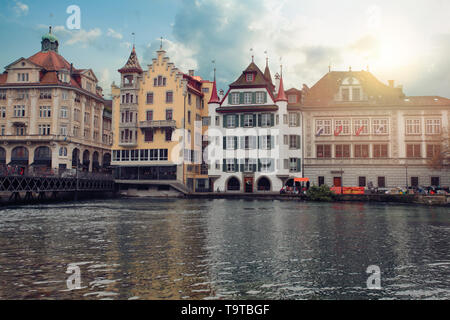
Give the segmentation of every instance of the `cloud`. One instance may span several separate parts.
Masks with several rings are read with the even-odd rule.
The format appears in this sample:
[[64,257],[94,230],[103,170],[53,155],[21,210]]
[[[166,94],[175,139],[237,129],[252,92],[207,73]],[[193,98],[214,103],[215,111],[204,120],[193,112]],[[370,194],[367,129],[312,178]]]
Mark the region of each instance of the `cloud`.
[[22,16],[26,16],[28,14],[29,10],[29,6],[19,1],[14,1],[15,5],[13,8],[13,9],[18,17]]
[[117,32],[111,28],[108,28],[107,36],[117,39],[121,40],[122,38],[123,40],[123,35],[121,33]]
[[[85,29],[77,30],[70,30],[66,29],[64,25],[59,25],[52,27],[52,32],[60,39],[60,43],[63,41],[65,45],[73,46],[78,45],[84,48],[90,45],[94,45],[101,46],[97,43],[102,33],[101,29],[96,28],[89,30],[83,30]],[[48,29],[48,26],[40,24],[36,27],[39,29]]]

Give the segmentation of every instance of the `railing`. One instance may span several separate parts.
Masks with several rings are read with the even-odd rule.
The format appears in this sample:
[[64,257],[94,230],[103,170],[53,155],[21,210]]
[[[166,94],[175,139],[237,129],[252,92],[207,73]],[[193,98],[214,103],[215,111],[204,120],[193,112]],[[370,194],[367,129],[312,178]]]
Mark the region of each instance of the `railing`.
[[46,167],[20,166],[21,165],[0,165],[0,176],[5,177],[12,177],[16,176],[25,177],[42,177],[65,178],[76,178],[80,179],[103,180],[112,180],[113,178],[112,174],[107,172],[107,169],[100,168],[101,172],[89,172],[73,169],[54,169]]
[[155,120],[149,121],[151,120],[147,121],[142,121],[139,123],[139,127],[142,128],[175,128],[176,126],[176,121],[174,120]]

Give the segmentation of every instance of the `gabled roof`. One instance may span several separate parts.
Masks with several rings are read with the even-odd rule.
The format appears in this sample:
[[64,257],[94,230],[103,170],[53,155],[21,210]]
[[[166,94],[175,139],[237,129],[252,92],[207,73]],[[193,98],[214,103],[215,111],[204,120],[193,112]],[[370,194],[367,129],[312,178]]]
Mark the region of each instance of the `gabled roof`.
[[[237,87],[242,87],[249,86],[247,87],[264,86],[268,87],[272,83],[268,81],[262,72],[254,62],[252,61],[249,66],[245,69],[237,80],[231,84],[230,83],[230,88]],[[253,73],[254,75],[254,81],[250,82],[246,82],[246,74],[249,73]]]
[[217,93],[216,83],[216,79],[214,78],[213,86],[212,90],[211,97],[208,103],[220,103],[220,100]]
[[[336,104],[335,96],[339,89],[343,80],[349,77],[354,77],[359,81],[364,93],[368,96],[369,100],[377,104],[387,104],[398,103],[404,96],[401,88],[395,88],[384,84],[369,72],[365,71],[332,71],[323,76],[315,85],[303,93],[304,105],[310,106],[327,105]],[[338,102],[338,104],[342,104],[342,102]]]
[[128,60],[124,67],[123,67],[117,71],[121,73],[131,72],[135,72],[142,73],[143,71],[139,63],[137,55],[135,49],[134,45],[133,48]]
[[288,101],[288,100],[284,91],[283,80],[282,75],[280,78],[278,94],[275,100],[276,102],[281,101]]
[[49,71],[58,71],[62,69],[70,70],[71,67],[69,62],[66,61],[62,56],[57,53],[53,51],[47,51],[45,52],[41,51],[27,59],[33,63]]

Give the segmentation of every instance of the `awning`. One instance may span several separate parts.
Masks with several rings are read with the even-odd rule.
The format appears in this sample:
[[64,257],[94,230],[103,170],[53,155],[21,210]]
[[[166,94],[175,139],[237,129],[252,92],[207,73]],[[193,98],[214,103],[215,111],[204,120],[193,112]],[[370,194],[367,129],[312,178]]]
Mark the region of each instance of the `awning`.
[[311,180],[308,178],[294,178],[294,182],[308,182]]

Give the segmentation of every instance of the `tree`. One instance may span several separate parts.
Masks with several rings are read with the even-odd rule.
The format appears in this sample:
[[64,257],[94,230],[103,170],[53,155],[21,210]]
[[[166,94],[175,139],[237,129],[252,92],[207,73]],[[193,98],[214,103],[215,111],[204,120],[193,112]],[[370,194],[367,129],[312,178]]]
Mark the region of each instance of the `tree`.
[[308,200],[317,201],[332,201],[335,195],[334,194],[327,185],[323,185],[319,186],[313,186],[308,189],[306,193]]
[[450,168],[450,137],[447,129],[443,129],[439,137],[439,146],[438,150],[434,150],[433,156],[428,161],[428,166],[432,169],[441,170]]

